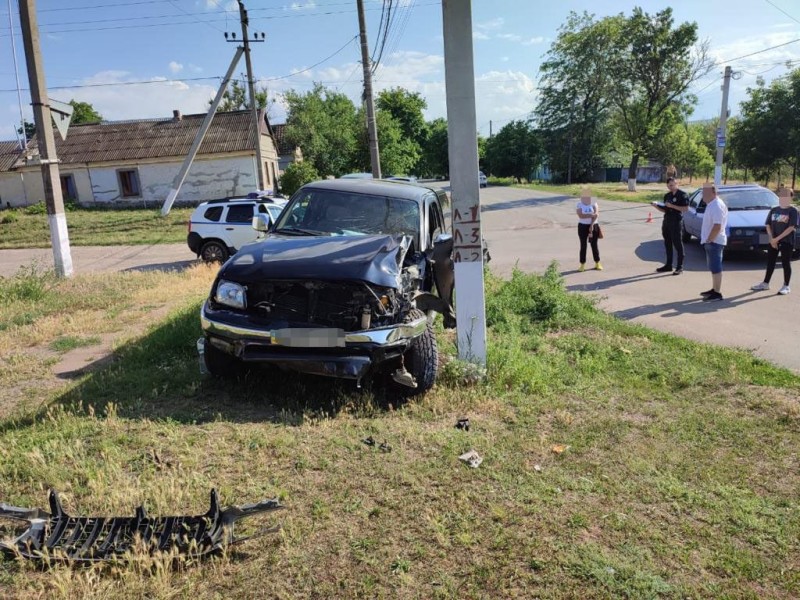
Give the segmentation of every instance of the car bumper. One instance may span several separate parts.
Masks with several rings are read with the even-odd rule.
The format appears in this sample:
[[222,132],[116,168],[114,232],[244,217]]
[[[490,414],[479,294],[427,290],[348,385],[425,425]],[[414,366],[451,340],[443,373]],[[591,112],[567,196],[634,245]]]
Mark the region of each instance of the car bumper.
[[413,339],[423,334],[427,326],[427,318],[423,316],[411,322],[359,331],[349,332],[333,328],[282,328],[272,329],[255,325],[249,316],[231,311],[211,308],[206,301],[201,310],[201,327],[204,333],[206,343],[245,362],[267,363],[307,373],[360,380],[372,366],[400,356],[405,352]]
[[190,232],[187,236],[187,244],[189,248],[195,255],[199,255],[201,246],[202,246],[203,239],[198,233],[194,232]]

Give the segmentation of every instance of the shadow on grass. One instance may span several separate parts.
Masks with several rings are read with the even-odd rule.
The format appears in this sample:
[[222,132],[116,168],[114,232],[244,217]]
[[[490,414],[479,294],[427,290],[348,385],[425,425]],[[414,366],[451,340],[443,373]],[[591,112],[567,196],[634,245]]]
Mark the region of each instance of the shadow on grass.
[[199,306],[192,306],[174,315],[141,338],[127,344],[88,369],[75,386],[56,398],[54,404],[73,410],[87,410],[90,406],[96,414],[104,414],[111,406],[119,417],[134,419],[167,419],[184,423],[200,423],[212,421],[250,422],[269,421],[299,426],[310,417],[331,417],[343,410],[363,414],[388,409],[399,401],[381,381],[366,385],[359,390],[353,382],[288,373],[269,367],[253,367],[238,379],[217,379],[200,373],[196,342],[201,334],[199,323]]

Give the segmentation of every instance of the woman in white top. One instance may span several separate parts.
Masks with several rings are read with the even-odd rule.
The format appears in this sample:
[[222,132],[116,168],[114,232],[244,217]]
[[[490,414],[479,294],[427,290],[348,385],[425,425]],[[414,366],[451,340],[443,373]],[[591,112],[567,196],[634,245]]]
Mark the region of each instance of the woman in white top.
[[582,195],[576,206],[576,212],[578,219],[578,234],[580,242],[580,265],[578,270],[582,272],[585,268],[587,249],[587,240],[591,246],[596,270],[602,270],[603,268],[600,262],[600,255],[598,247],[598,242],[599,228],[598,223],[599,209],[596,201],[591,198],[588,189],[582,193]]

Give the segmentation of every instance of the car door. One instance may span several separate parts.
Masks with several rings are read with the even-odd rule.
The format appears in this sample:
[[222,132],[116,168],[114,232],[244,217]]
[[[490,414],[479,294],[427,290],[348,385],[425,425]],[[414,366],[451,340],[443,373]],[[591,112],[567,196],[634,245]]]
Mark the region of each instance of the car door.
[[257,232],[253,229],[252,224],[254,213],[255,203],[238,203],[229,205],[225,217],[225,231],[228,244],[237,250],[247,243],[254,241],[257,237]]
[[687,232],[699,239],[701,232],[703,213],[705,209],[705,204],[702,200],[702,189],[694,192],[690,198],[689,209],[684,215],[684,226]]

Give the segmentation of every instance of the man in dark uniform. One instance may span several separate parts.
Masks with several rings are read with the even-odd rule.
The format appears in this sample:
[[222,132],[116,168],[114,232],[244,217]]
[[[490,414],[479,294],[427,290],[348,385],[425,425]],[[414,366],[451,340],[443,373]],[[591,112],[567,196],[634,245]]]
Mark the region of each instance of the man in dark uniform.
[[[664,265],[656,269],[657,273],[672,272],[674,276],[683,273],[684,251],[681,228],[683,213],[688,210],[689,198],[685,192],[679,189],[675,178],[671,177],[666,180],[669,192],[664,195],[663,203],[653,203],[654,208],[665,214],[662,225],[662,231],[666,252],[666,261]],[[673,272],[673,247],[677,252],[677,265]]]

